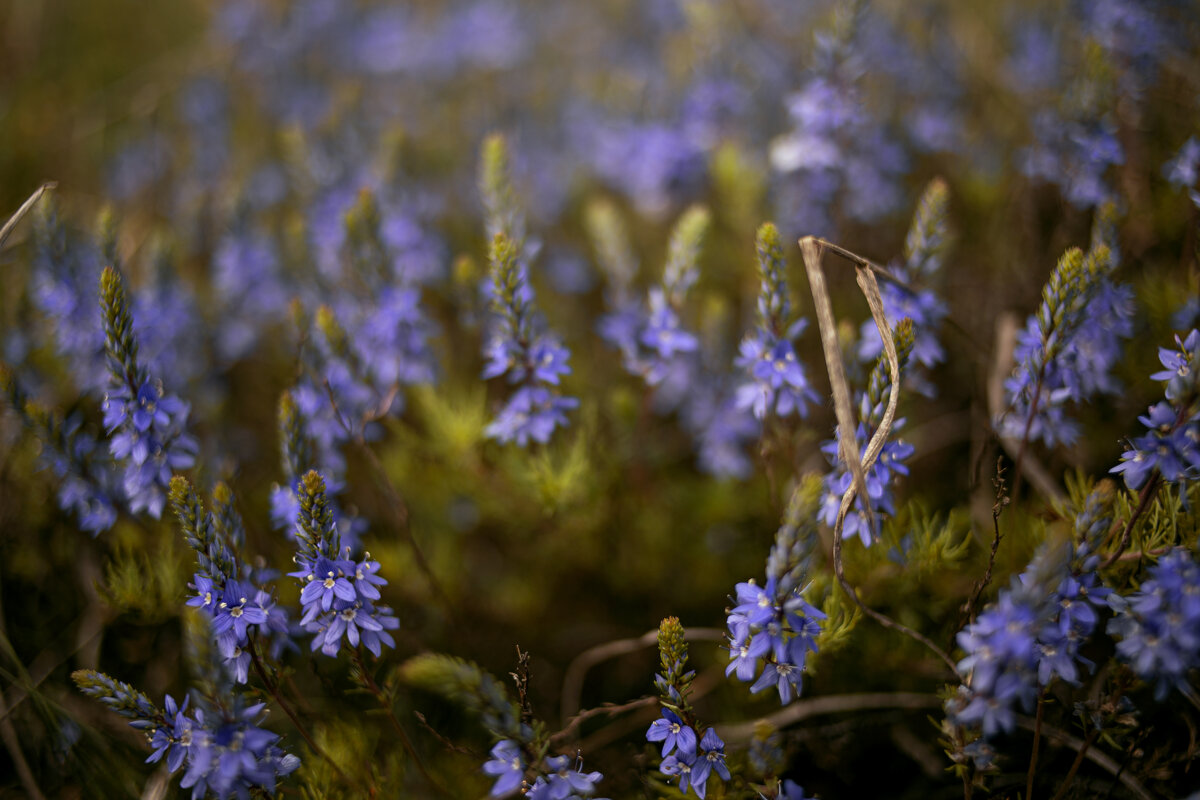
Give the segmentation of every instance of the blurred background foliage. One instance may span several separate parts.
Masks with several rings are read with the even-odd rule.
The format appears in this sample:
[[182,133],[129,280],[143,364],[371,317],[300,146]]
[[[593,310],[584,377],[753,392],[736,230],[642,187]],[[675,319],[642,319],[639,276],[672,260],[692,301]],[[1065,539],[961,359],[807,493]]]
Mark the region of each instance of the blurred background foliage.
[[[591,647],[640,636],[674,614],[689,628],[721,629],[734,584],[758,575],[797,478],[830,468],[819,448],[835,425],[815,328],[801,338],[801,357],[823,401],[806,420],[773,418],[743,449],[749,474],[723,478],[704,470],[680,415],[655,413],[653,394],[596,332],[610,281],[588,219],[603,205],[625,229],[638,292],[659,282],[671,225],[690,204],[705,204],[713,218],[685,314],[712,372],[730,373],[740,338],[755,323],[755,228],[773,218],[788,241],[815,232],[884,264],[899,258],[918,197],[935,176],[947,181],[952,239],[936,289],[949,311],[939,338],[947,356],[929,375],[937,397],[905,392],[901,408],[915,452],[879,544],[846,543],[847,573],[867,602],[948,646],[960,624],[960,606],[987,565],[998,446],[987,395],[1006,370],[1001,321],[1033,313],[1049,271],[1067,246],[1086,247],[1101,200],[1118,202],[1121,261],[1115,277],[1136,293],[1135,332],[1116,371],[1124,390],[1074,410],[1087,434],[1069,447],[1031,448],[1050,474],[1103,478],[1159,388],[1148,376],[1196,287],[1196,209],[1162,169],[1197,128],[1196,7],[1192,3],[875,1],[858,18],[825,1],[598,0],[586,4],[455,0],[163,3],[16,0],[0,5],[0,209],[13,210],[45,179],[59,182],[54,196],[70,234],[90,248],[99,207],[111,203],[128,280],[165,319],[142,333],[167,388],[190,402],[201,454],[189,477],[203,491],[218,478],[233,485],[247,528],[247,556],[287,573],[295,546],[270,524],[271,487],[281,482],[278,397],[297,383],[320,303],[344,310],[376,299],[345,254],[343,228],[362,189],[379,200],[387,242],[421,290],[421,309],[435,325],[436,382],[406,387],[367,443],[403,501],[407,523],[363,449],[346,443],[342,506],[367,522],[361,538],[389,581],[383,594],[402,622],[382,673],[423,651],[454,653],[502,677],[516,667],[516,645],[532,653],[530,690],[534,711],[554,729],[579,709],[651,695],[657,653],[645,646],[589,670],[577,698],[561,695],[573,660]],[[16,750],[47,797],[186,796],[145,758],[140,735],[76,692],[66,676],[77,667],[101,669],[157,698],[187,688],[185,599],[194,566],[173,519],[122,512],[114,528],[92,538],[56,503],[57,478],[38,461],[43,445],[9,412],[0,419],[0,673],[10,729],[0,761],[0,796],[22,796]],[[961,797],[936,740],[943,666],[918,645],[841,610],[845,627],[810,664],[805,697],[876,691],[927,693],[929,707],[810,719],[788,731],[788,774],[821,796]],[[508,388],[481,378],[487,248],[476,181],[480,143],[496,130],[510,141],[518,205],[525,209],[538,304],[572,353],[563,391],[581,403],[549,443],[524,449],[487,440],[484,431]],[[38,404],[100,430],[100,400],[54,344],[58,321],[34,300],[42,269],[29,218],[0,253],[2,358],[27,379]],[[404,759],[365,697],[344,697],[346,662],[289,660],[318,738],[349,771],[369,762],[406,791]],[[490,783],[478,768],[491,744],[473,721],[432,694],[399,689],[396,708],[414,733],[428,766],[461,796],[484,796]],[[611,797],[648,796],[645,727],[657,714],[647,710],[585,723],[577,745]],[[990,594],[1023,569],[1039,542],[1072,524],[1029,487],[1007,511]],[[776,698],[720,679],[697,701],[705,720],[736,723],[777,710]],[[826,265],[847,353],[869,315],[846,269]],[[1167,797],[1189,789],[1183,769],[1158,753],[1138,773]],[[1123,156],[1112,162],[1077,160],[1082,131],[1104,133]],[[797,247],[785,247],[794,307],[813,317]],[[728,663],[719,640],[698,640],[691,653],[703,679]],[[813,566],[816,593],[838,618],[829,572],[829,530]],[[828,97],[809,95],[840,35],[849,38]],[[1062,775],[1074,753],[1058,747],[1045,754],[1046,773]],[[440,589],[421,571],[401,527],[421,545]],[[280,604],[297,607],[299,590],[287,577],[275,581]],[[834,166],[794,166],[833,141]],[[306,754],[303,773],[315,787],[333,779]],[[834,111],[844,98],[847,118],[824,129],[811,117]],[[271,728],[295,740],[281,714]]]

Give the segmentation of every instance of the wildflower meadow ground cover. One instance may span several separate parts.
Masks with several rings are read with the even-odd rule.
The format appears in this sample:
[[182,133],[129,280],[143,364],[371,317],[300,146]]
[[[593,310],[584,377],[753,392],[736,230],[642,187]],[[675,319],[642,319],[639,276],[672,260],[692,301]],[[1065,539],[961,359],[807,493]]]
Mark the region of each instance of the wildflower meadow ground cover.
[[950,2],[946,0],[418,0],[241,0],[165,3],[29,1],[0,8],[0,798],[600,798],[1200,798],[1200,14],[1185,0]]

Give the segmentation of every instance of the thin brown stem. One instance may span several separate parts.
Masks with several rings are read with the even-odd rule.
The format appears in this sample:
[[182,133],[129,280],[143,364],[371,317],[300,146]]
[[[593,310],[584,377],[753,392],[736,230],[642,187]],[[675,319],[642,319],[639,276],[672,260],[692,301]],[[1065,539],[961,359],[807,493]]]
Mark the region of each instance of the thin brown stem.
[[920,711],[941,707],[942,702],[935,694],[903,692],[832,695],[798,700],[764,718],[735,723],[720,724],[716,726],[719,734],[727,744],[745,744],[752,740],[756,729],[764,721],[778,730],[812,717],[836,714],[889,709]]
[[395,714],[390,700],[376,683],[373,676],[367,669],[360,648],[351,651],[352,658],[362,678],[363,685],[375,698],[385,712],[393,728],[399,737],[406,752],[424,779],[439,795],[450,796],[449,792],[429,774],[418,754],[411,740]]
[[[1039,693],[1038,697],[1031,755],[1027,776],[1025,800],[1032,800],[1033,786],[1038,758],[1045,703],[1045,689],[1043,688]],[[1082,754],[1078,757],[1082,760]]]
[[[974,622],[974,607],[991,580],[999,545],[1002,537],[998,522],[1003,510],[1009,504],[1009,498],[1005,491],[1001,459],[997,458],[996,468],[997,472],[993,482],[996,493],[996,501],[993,506],[992,513],[994,535],[985,572],[980,581],[976,584],[972,595],[968,600],[963,609],[963,622]],[[962,628],[963,623],[957,627]]]
[[1062,800],[1080,767],[1088,750],[1098,737],[1100,732],[1100,728],[1094,728],[1089,733],[1079,750],[1065,778],[1063,783],[1051,800]]
[[248,637],[248,648],[254,669],[268,692],[292,722],[298,732],[312,751],[329,765],[339,781],[349,785],[352,781],[338,765],[313,739],[306,728],[290,705],[284,698],[279,690],[278,684],[269,677],[258,653],[254,638]]

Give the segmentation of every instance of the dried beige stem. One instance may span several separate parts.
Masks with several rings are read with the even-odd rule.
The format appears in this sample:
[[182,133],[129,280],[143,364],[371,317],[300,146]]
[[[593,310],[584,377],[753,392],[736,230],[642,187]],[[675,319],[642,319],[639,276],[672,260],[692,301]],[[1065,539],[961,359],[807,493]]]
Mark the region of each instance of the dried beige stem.
[[850,392],[836,335],[836,325],[821,263],[822,252],[827,243],[814,237],[805,237],[799,241],[810,283],[838,420],[839,452],[851,471],[853,482],[842,498],[833,531],[833,557],[835,574],[841,586],[863,612],[885,627],[896,630],[925,645],[957,674],[956,665],[947,653],[922,634],[867,606],[846,579],[841,555],[842,537],[845,519],[856,496],[866,497],[865,472],[871,467],[881,451],[893,423],[899,395],[899,361],[891,329],[883,310],[882,300],[871,262],[839,247],[829,246],[838,254],[855,263],[858,283],[870,307],[888,360],[891,383],[886,411],[861,460],[855,437],[857,427],[850,398]]

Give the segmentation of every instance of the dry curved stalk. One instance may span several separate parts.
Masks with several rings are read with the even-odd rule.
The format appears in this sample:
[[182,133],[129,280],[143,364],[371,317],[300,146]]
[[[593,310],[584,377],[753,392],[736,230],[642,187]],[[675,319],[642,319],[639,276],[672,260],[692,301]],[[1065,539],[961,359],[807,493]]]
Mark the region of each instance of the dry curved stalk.
[[942,702],[936,695],[910,692],[894,692],[890,693],[868,693],[824,696],[797,701],[763,718],[716,726],[719,734],[728,745],[748,743],[754,736],[757,727],[765,720],[774,728],[783,728],[811,717],[858,711],[870,711],[886,709],[921,710],[941,707]]
[[39,201],[43,194],[57,186],[56,182],[46,182],[39,187],[5,223],[0,229],[0,248],[2,248],[12,231],[20,221],[33,207]]
[[[839,452],[851,471],[853,483],[843,496],[835,522],[833,536],[833,556],[835,575],[843,589],[863,612],[885,627],[896,630],[923,644],[939,657],[957,675],[956,665],[949,655],[924,635],[867,606],[845,578],[841,555],[842,535],[845,519],[856,496],[860,493],[866,498],[865,472],[874,464],[892,427],[899,398],[899,361],[891,329],[887,321],[875,275],[880,270],[869,261],[842,248],[810,235],[799,241],[814,300],[827,370],[831,384],[838,424]],[[857,282],[870,308],[887,357],[891,382],[886,410],[861,459],[855,437],[856,422],[836,332],[836,325],[821,263],[821,258],[825,247],[855,263]],[[868,508],[868,514],[874,528],[874,519]]]

